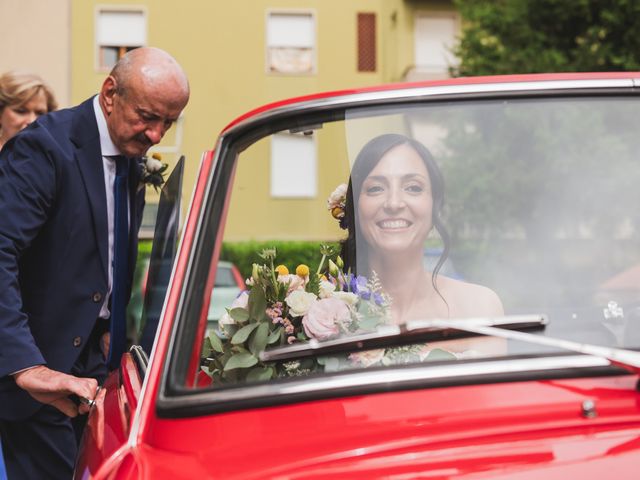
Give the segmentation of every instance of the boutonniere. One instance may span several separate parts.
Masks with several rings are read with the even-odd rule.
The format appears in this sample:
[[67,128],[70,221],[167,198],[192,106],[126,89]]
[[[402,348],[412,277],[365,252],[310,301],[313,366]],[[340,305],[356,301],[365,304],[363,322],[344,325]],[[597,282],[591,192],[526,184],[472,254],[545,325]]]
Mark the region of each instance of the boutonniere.
[[158,153],[154,153],[149,157],[146,156],[142,157],[142,172],[141,176],[140,187],[148,185],[152,185],[157,192],[160,187],[161,188],[165,181],[164,174],[168,167],[167,163],[162,162],[162,156]]

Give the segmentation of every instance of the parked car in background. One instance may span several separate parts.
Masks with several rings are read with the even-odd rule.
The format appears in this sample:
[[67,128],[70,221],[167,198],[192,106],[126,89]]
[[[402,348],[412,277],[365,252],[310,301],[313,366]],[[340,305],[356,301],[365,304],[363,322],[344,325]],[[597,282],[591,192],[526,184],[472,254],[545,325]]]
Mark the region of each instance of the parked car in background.
[[[233,263],[225,261],[219,261],[218,264],[215,282],[211,295],[208,316],[208,330],[214,330],[218,329],[218,322],[221,317],[236,298],[246,287],[239,271]],[[142,296],[145,297],[149,266],[147,263],[142,279],[140,290]],[[130,304],[129,308],[131,313],[142,316],[142,304],[131,312],[132,309]],[[162,289],[163,295],[166,290]]]
[[226,310],[246,287],[243,279],[239,271],[235,265],[230,262],[224,261],[219,261],[216,271],[216,275],[213,289],[211,295],[207,318],[209,330],[218,330],[218,322]]
[[[220,135],[214,150],[205,152],[177,254],[167,235],[156,232],[156,263],[152,258],[148,290],[158,294],[157,321],[147,321],[149,347],[134,346],[106,381],[89,416],[76,467],[76,479],[323,479],[327,478],[566,479],[636,478],[640,462],[639,295],[604,288],[616,274],[640,263],[639,73],[583,73],[455,79],[313,95],[264,106],[235,120]],[[280,265],[277,251],[269,249],[251,254],[254,267],[245,287],[219,255],[224,241],[243,239],[326,239],[309,265]],[[175,220],[177,194],[159,208]],[[229,303],[220,320],[221,336],[210,325],[220,311],[218,302]],[[447,277],[445,253],[455,264],[455,275]],[[172,232],[176,222],[159,222]],[[216,285],[225,268],[225,286]]]

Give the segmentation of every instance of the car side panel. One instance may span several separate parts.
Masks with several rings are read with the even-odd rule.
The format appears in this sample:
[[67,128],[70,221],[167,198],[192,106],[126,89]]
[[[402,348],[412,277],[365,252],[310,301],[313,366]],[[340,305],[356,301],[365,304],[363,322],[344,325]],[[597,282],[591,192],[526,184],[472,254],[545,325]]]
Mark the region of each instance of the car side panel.
[[[640,394],[635,390],[636,376],[619,376],[568,380],[552,380],[426,389],[342,398],[231,412],[184,419],[156,419],[151,427],[149,439],[151,451],[168,453],[182,459],[182,473],[159,478],[195,478],[191,474],[214,478],[396,478],[421,478],[426,474],[434,478],[458,478],[483,472],[492,478],[517,478],[535,478],[545,472],[545,478],[562,479],[567,471],[588,479],[611,463],[610,457],[617,456],[627,464],[640,461]],[[595,401],[597,415],[591,419],[582,414],[583,401]]]
[[133,414],[137,406],[141,385],[141,379],[134,361],[131,355],[128,353],[123,355],[119,369],[112,372],[103,385],[96,399],[96,403],[89,414],[88,422],[86,426],[76,464],[75,478],[91,478],[97,473],[103,463],[127,442]]

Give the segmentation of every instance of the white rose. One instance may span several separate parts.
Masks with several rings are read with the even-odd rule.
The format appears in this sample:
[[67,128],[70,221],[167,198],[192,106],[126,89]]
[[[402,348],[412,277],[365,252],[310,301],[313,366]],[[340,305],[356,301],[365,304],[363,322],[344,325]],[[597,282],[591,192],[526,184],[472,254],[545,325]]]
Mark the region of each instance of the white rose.
[[350,292],[337,291],[332,293],[332,296],[341,300],[345,303],[350,306],[354,306],[358,303],[359,297],[355,294],[351,292]]
[[146,168],[149,173],[153,173],[160,170],[163,166],[162,162],[154,158],[150,157],[148,157],[146,161]]
[[327,201],[327,205],[329,209],[333,208],[340,205],[345,199],[347,192],[347,184],[341,184],[332,192]]
[[320,283],[319,290],[319,297],[322,298],[329,298],[332,294],[336,288],[334,284],[328,281],[324,280],[323,279]]
[[311,306],[316,300],[317,298],[315,294],[301,290],[293,290],[285,299],[285,301],[289,307],[292,316],[301,316],[305,315]]

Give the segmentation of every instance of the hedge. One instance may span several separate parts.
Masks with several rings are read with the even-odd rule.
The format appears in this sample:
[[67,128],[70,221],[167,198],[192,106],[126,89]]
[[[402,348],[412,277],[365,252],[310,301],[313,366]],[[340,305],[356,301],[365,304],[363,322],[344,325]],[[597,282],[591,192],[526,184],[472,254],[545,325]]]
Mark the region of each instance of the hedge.
[[271,241],[223,242],[220,259],[231,262],[237,266],[245,279],[251,275],[252,263],[265,263],[258,255],[263,249],[275,247],[277,252],[276,263],[285,265],[292,273],[298,264],[307,264],[312,270],[316,268],[321,258],[320,250],[320,246],[324,244],[333,245],[339,252],[339,245],[334,242],[302,241],[288,241],[275,240]]
[[[324,244],[333,245],[339,252],[339,245],[334,242],[304,241],[275,241],[224,242],[222,248],[220,259],[234,263],[240,271],[244,278],[250,277],[253,263],[265,263],[258,255],[265,248],[276,248],[277,256],[277,264],[283,264],[293,273],[297,265],[306,263],[313,271],[321,260],[320,246]],[[140,287],[147,269],[148,261],[151,253],[152,241],[140,241],[138,249],[138,255],[131,298],[128,307],[129,334],[135,343],[139,334],[143,300]]]

